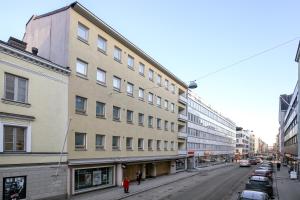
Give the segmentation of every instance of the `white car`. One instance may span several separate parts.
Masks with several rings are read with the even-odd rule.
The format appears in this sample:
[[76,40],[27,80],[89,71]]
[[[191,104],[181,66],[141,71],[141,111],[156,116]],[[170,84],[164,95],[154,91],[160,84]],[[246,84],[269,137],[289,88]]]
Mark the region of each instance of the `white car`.
[[249,161],[250,160],[240,160],[239,165],[240,163],[240,167],[250,167],[251,165]]

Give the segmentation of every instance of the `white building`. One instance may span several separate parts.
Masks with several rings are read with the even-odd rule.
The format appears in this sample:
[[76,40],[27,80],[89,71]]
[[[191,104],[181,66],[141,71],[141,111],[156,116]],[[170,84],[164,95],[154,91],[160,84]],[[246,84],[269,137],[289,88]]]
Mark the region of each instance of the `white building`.
[[235,136],[236,127],[235,123],[230,120],[222,115],[211,108],[200,99],[195,93],[189,92],[188,97],[188,128],[187,132],[188,134],[187,139],[188,161],[188,168],[193,168],[201,165],[205,160],[216,159],[230,159],[234,156],[235,142]]
[[236,147],[235,154],[240,158],[245,158],[249,156],[250,146],[250,130],[245,130],[242,128],[241,127],[237,127],[236,132]]

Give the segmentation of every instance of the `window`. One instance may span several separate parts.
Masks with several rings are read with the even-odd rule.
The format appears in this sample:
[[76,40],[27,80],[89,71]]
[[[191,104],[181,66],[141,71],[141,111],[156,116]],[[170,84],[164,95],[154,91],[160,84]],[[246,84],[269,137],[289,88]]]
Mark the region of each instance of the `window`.
[[153,126],[153,116],[148,116],[148,127],[152,128]]
[[144,98],[144,89],[140,88],[139,89],[139,99],[143,100]]
[[96,116],[99,117],[105,117],[105,103],[100,102],[96,102]]
[[153,104],[153,94],[149,92],[148,97],[148,102],[151,104]]
[[79,150],[83,150],[86,149],[86,133],[80,133],[76,132],[75,135],[75,149]]
[[120,150],[120,137],[118,136],[112,136],[112,149],[115,150]]
[[133,123],[133,111],[127,110],[127,123]]
[[131,137],[127,137],[126,140],[126,149],[128,150],[132,150],[133,148],[132,144],[133,138]]
[[105,53],[107,49],[107,40],[100,36],[98,36],[98,42],[97,47],[98,45],[98,50],[99,50]]
[[26,128],[24,127],[6,126],[6,125],[2,128],[4,128],[4,151],[15,151],[13,152],[20,151],[25,151],[26,149],[25,143],[26,139]]
[[144,148],[144,139],[140,138],[138,138],[138,150],[143,150]]
[[88,63],[85,62],[79,59],[77,59],[76,66],[76,73],[80,75],[87,76],[87,71]]
[[171,84],[171,88],[170,89],[173,94],[175,93],[175,85],[173,84]]
[[171,132],[174,132],[174,126],[175,128],[174,122],[171,122]]
[[168,141],[164,141],[164,149],[165,151],[169,149],[167,147],[168,145]]
[[150,139],[148,141],[148,150],[153,150],[153,141],[154,140]]
[[157,102],[157,106],[160,107],[161,107],[161,97],[157,96],[157,100],[156,98]]
[[168,109],[168,100],[165,100],[164,102],[164,106],[167,111]]
[[113,89],[117,91],[120,91],[121,89],[121,79],[115,76],[113,76]]
[[78,30],[77,34],[78,38],[83,40],[87,42],[88,41],[89,29],[87,27],[80,23],[78,23]]
[[157,78],[157,85],[161,86],[161,75],[158,75]]
[[120,107],[113,106],[113,120],[119,121],[120,119]]
[[10,74],[6,73],[5,74],[5,98],[11,100],[20,102],[27,103],[28,84],[28,79],[27,79]]
[[81,113],[86,113],[86,110],[87,98],[82,97],[78,96],[76,96],[76,112]]
[[144,73],[145,65],[141,63],[139,65],[139,74],[144,76]]
[[139,125],[143,125],[144,123],[144,114],[140,113],[138,115],[138,121]]
[[161,129],[161,119],[159,118],[157,118],[157,129]]
[[175,107],[174,103],[171,103],[171,112],[175,112]]
[[121,62],[121,54],[122,50],[120,48],[116,47],[114,49],[114,59],[119,62]]
[[133,96],[134,85],[133,84],[128,82],[127,85],[127,95],[132,96]]
[[132,69],[134,68],[134,58],[132,56],[128,55],[128,67]]
[[153,70],[149,69],[149,73],[148,74],[150,82],[151,81],[153,81],[154,74]]
[[105,71],[98,68],[97,71],[97,75],[96,73],[97,78],[97,82],[101,83],[102,84],[106,84],[106,72]]
[[164,122],[164,128],[167,132],[168,128],[168,121],[166,119]]
[[167,89],[168,91],[169,86],[169,82],[166,78],[165,81],[165,89]]
[[157,150],[161,150],[161,141],[159,140],[157,140],[157,146],[156,144]]
[[170,146],[171,144],[171,149],[173,152],[174,148],[174,141],[171,141]]
[[104,135],[96,134],[96,149],[99,150],[103,150],[105,145],[105,136]]

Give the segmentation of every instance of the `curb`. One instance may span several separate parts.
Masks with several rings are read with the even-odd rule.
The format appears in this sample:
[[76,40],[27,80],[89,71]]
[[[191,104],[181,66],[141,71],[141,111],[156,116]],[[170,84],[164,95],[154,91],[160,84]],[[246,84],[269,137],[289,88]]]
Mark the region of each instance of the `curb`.
[[[146,188],[139,191],[133,192],[129,194],[121,196],[122,197],[115,198],[111,200],[118,200],[125,199],[129,197],[133,196],[137,194],[149,191],[149,190],[158,188],[164,185],[168,185],[174,182],[174,180],[162,184],[156,185],[158,186],[150,187]],[[223,167],[227,167],[234,166],[234,164],[223,164],[223,165],[216,167],[212,169],[210,169],[200,168],[204,170],[199,170],[195,171],[195,174],[194,174],[177,179],[175,181],[183,180],[197,175],[201,173],[202,172],[212,171]],[[216,166],[215,164],[214,166]]]

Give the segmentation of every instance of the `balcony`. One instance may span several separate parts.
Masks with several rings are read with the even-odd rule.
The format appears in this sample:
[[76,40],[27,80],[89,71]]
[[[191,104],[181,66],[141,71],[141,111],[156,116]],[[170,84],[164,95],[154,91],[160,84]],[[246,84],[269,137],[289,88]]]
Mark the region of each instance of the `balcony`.
[[187,120],[188,122],[188,118],[187,115],[183,114],[178,114],[178,120],[186,122]]
[[178,150],[178,155],[187,155],[187,150]]
[[187,133],[184,131],[179,131],[178,133],[178,137],[181,138],[187,138]]
[[181,95],[180,94],[178,100],[181,104],[182,103],[186,105],[187,103],[187,98],[185,96]]

